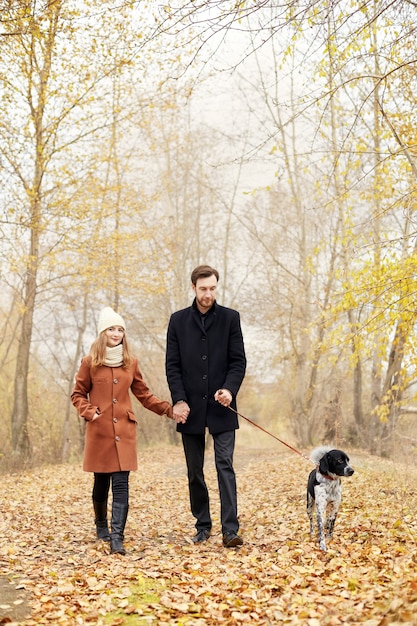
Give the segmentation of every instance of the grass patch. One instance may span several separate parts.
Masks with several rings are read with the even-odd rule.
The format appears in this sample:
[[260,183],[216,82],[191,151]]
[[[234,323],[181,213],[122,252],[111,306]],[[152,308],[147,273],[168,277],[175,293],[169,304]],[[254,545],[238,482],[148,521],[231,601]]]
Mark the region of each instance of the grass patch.
[[162,592],[166,589],[166,585],[155,579],[142,576],[137,576],[137,582],[129,585],[130,594],[123,598],[114,597],[114,602],[118,604],[118,608],[113,611],[107,613],[104,619],[106,624],[123,624],[123,626],[141,626],[155,624],[157,621],[152,605],[158,604]]

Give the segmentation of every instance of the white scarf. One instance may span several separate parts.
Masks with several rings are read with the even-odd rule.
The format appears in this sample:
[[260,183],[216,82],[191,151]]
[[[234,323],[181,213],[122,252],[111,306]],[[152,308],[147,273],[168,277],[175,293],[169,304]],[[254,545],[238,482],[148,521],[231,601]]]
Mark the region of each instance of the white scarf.
[[119,367],[123,365],[123,345],[122,343],[114,347],[106,347],[106,355],[104,361],[104,365],[111,367]]

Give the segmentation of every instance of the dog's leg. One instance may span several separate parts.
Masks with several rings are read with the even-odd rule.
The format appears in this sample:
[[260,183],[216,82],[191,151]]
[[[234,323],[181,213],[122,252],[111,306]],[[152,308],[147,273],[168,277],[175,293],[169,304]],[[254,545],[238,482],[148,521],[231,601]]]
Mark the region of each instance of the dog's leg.
[[313,497],[308,493],[307,494],[307,512],[310,522],[310,536],[313,537],[314,535],[314,519],[313,521],[314,508],[315,502]]
[[321,550],[326,551],[325,530],[324,523],[325,525],[325,519],[327,500],[325,490],[319,485],[315,487],[315,493],[317,525],[317,530],[318,536],[319,546]]
[[329,503],[328,508],[326,522],[326,534],[329,539],[332,539],[333,535],[334,527],[336,520],[340,504],[341,499],[342,498],[338,497]]

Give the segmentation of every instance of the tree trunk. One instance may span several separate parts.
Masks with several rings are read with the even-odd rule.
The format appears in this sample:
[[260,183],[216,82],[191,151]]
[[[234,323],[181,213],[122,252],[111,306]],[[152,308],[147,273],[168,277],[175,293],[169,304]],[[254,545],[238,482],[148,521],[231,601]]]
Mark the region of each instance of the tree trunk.
[[33,128],[35,146],[32,182],[25,185],[30,213],[29,225],[30,235],[30,246],[26,264],[22,307],[23,311],[21,325],[21,331],[17,356],[14,383],[15,387],[12,417],[12,447],[15,455],[26,459],[30,458],[30,445],[28,429],[28,376],[31,344],[37,287],[37,279],[40,257],[39,246],[42,229],[42,185],[46,170],[46,142],[44,135],[44,116],[47,97],[47,88],[51,70],[51,63],[60,8],[60,2],[55,2],[47,12],[49,21],[45,27],[44,46],[38,46],[37,29],[35,29],[29,46],[30,62],[28,62],[27,89],[26,97],[30,110],[30,116]]
[[[88,298],[87,293],[84,293],[82,323],[78,330],[77,344],[70,376],[68,383],[68,388],[67,399],[63,431],[63,442],[61,454],[61,461],[64,463],[68,461],[68,455],[70,447],[70,432],[71,420],[73,416],[73,406],[70,398],[74,384],[75,375],[78,369],[79,361],[81,356],[82,340],[87,324]],[[82,448],[83,441],[80,441],[80,452]]]
[[[12,416],[12,449],[18,457],[30,459],[31,454],[28,427],[28,378],[31,342],[36,295],[36,282],[38,262],[39,235],[38,229],[33,228],[31,238],[31,249],[27,266],[24,292],[25,294],[23,305],[24,311],[22,316],[20,337],[17,355],[14,383],[14,400]],[[39,212],[39,203],[35,201],[34,215]]]

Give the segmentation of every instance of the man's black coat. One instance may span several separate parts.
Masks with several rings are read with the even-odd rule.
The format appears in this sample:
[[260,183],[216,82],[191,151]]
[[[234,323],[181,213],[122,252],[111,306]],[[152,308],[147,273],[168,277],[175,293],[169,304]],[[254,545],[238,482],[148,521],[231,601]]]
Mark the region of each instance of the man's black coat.
[[176,312],[170,318],[167,334],[166,367],[167,380],[174,404],[180,400],[185,400],[190,407],[190,414],[186,423],[177,425],[177,431],[192,434],[204,434],[206,425],[211,433],[218,433],[239,428],[238,419],[235,413],[214,400],[214,394],[219,389],[228,389],[233,395],[231,406],[236,410],[236,396],[245,375],[246,361],[243,338],[240,323],[240,317],[237,311],[219,305],[215,302],[205,318],[204,327],[195,300],[190,307]]

